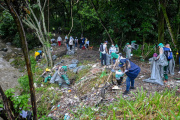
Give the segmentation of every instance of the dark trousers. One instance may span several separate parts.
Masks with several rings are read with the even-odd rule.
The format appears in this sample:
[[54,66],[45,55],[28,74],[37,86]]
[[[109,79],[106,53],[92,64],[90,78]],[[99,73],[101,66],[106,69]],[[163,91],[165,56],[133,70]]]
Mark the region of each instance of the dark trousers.
[[72,50],[72,46],[74,45],[70,45],[70,50]]
[[106,54],[102,54],[101,59],[101,65],[103,65],[103,59],[104,61],[104,65],[106,65]]

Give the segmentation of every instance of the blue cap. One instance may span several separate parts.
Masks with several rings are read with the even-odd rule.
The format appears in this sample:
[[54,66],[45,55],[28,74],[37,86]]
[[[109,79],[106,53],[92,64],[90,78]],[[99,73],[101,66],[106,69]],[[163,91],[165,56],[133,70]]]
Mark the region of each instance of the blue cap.
[[119,63],[119,67],[124,67],[122,66],[126,63],[126,59],[121,59]]
[[105,43],[108,43],[108,41],[105,41]]

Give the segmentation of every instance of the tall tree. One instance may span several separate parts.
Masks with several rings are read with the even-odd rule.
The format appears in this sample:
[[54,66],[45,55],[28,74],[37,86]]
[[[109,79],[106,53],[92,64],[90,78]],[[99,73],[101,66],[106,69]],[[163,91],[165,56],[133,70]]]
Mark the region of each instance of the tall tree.
[[29,82],[31,97],[31,101],[33,113],[33,119],[36,120],[37,120],[36,102],[35,91],[33,84],[33,76],[31,68],[31,64],[30,62],[28,49],[27,44],[25,33],[21,18],[20,19],[20,14],[21,16],[23,11],[20,10],[20,8],[23,4],[24,1],[5,0],[6,4],[8,7],[10,12],[13,17],[15,22],[17,25],[17,27],[21,41],[22,45],[22,48],[24,56],[26,63],[27,73],[28,71]]
[[[47,0],[45,0],[43,6],[41,6],[41,1],[39,0],[37,0],[37,3],[33,5],[33,6],[39,10],[38,12],[36,10],[36,15],[35,13],[32,6],[31,8],[30,5],[30,3],[26,0],[25,0],[26,4],[30,7],[27,8],[26,9],[30,11],[30,16],[28,13],[27,18],[28,19],[23,19],[23,22],[29,27],[34,30],[35,30],[35,33],[39,40],[43,46],[43,50],[45,54],[45,58],[48,64],[48,66],[51,66],[52,68],[53,64],[52,57],[50,49],[50,45],[49,40],[50,40],[49,33],[47,31],[45,20],[44,14],[44,10],[46,5]],[[36,16],[37,12],[38,14],[38,16],[37,15]],[[41,17],[38,18],[38,17],[39,16]]]

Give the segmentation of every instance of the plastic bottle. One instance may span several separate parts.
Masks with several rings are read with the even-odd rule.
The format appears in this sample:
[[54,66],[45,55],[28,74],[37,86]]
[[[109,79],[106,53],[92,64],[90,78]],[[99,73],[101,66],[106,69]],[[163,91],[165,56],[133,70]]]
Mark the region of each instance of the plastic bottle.
[[70,120],[70,117],[68,113],[66,113],[64,117],[64,120]]

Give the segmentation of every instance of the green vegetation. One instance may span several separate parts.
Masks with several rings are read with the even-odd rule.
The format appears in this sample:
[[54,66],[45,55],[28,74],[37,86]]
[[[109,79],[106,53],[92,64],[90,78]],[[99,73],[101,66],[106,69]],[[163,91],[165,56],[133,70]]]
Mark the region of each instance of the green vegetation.
[[19,113],[23,110],[21,109],[26,110],[30,110],[28,109],[32,106],[28,105],[28,100],[30,96],[29,94],[26,94],[18,96],[14,96],[14,94],[15,90],[11,88],[11,89],[6,90],[5,93],[8,99],[10,99],[13,103],[13,104],[15,111],[13,112],[18,113]]
[[[175,95],[175,91],[171,91],[167,90],[162,93],[155,92],[154,94],[147,95],[146,91],[145,90],[144,92],[142,87],[141,90],[136,93],[131,93],[135,95],[129,100],[125,98],[124,98],[120,95],[116,97],[117,101],[106,105],[101,105],[96,108],[97,107],[90,107],[84,106],[83,108],[79,108],[79,109],[76,114],[72,112],[75,118],[79,118],[84,120],[87,119],[113,119],[113,120],[120,119],[163,119],[167,120],[172,119],[180,119],[180,108],[179,103],[180,105],[180,98]],[[98,109],[100,110],[95,110]]]

